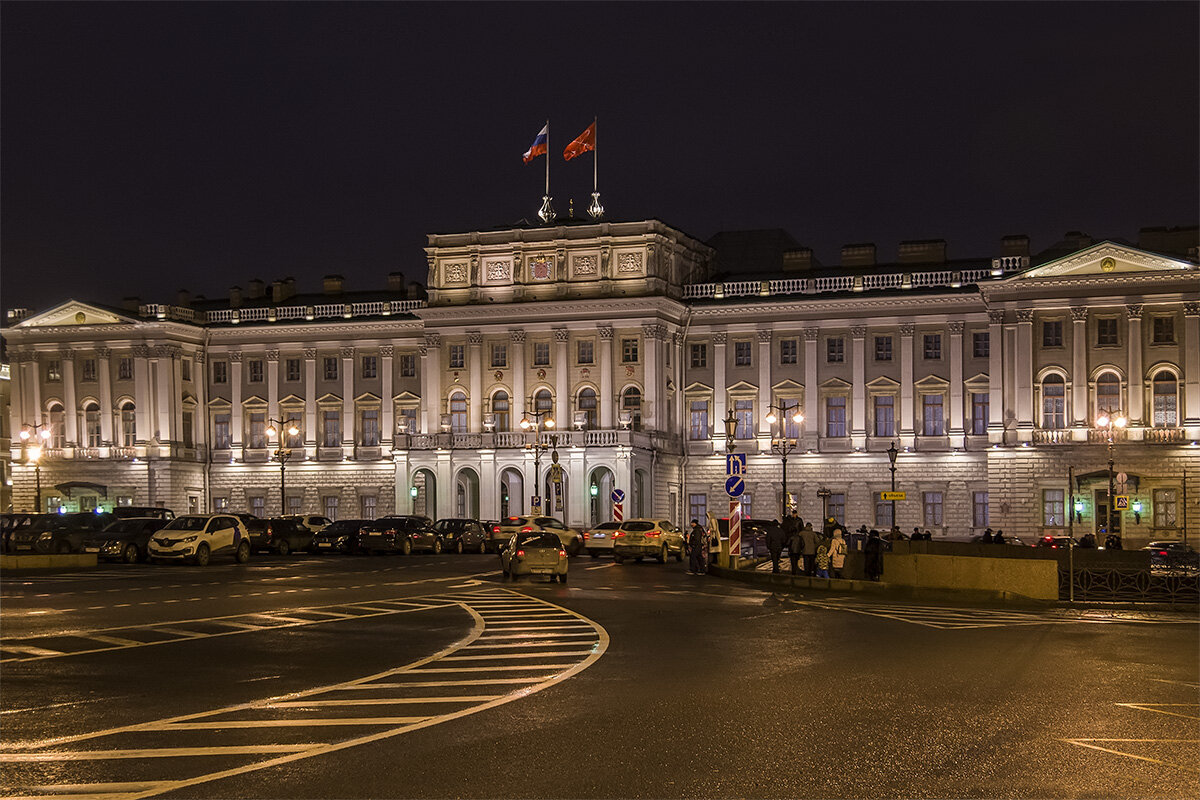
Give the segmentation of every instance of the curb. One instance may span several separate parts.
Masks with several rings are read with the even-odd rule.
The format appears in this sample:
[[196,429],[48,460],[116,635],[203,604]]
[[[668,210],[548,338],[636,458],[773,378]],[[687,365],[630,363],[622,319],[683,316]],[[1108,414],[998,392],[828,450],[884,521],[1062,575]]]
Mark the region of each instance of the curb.
[[33,554],[27,555],[0,555],[0,574],[19,574],[29,572],[67,570],[96,567],[98,563],[98,555],[94,553],[84,553],[82,554],[48,555]]

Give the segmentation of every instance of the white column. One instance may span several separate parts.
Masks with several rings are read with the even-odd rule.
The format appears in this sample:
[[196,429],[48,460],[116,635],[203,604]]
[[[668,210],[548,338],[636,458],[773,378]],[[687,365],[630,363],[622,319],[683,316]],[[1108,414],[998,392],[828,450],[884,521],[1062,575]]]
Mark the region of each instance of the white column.
[[1000,310],[988,311],[989,322],[989,442],[993,444],[1004,444],[1004,417],[1003,330],[1004,312]]
[[805,406],[804,410],[805,420],[802,431],[807,447],[815,449],[820,433],[818,370],[817,350],[819,335],[819,328],[805,328],[803,332],[804,340],[804,392]]
[[231,411],[231,444],[234,454],[234,459],[244,460],[244,409],[242,403],[242,355],[240,351],[228,353],[230,361]]
[[[140,444],[148,441],[152,438],[151,421],[151,391],[149,373],[149,348],[145,346],[136,346],[132,349],[134,373],[135,409],[135,423],[137,431],[136,441]],[[231,438],[234,434],[234,425],[239,425],[237,414],[240,409],[236,406],[231,414]],[[236,430],[241,431],[239,426]]]
[[441,335],[434,333],[427,333],[425,337],[425,348],[422,352],[422,374],[424,386],[422,401],[422,433],[436,433],[440,431],[440,416],[443,408],[441,384]]
[[1088,311],[1087,307],[1070,307],[1073,320],[1072,337],[1073,354],[1071,382],[1072,402],[1072,425],[1077,426],[1089,426],[1088,397],[1087,326]]
[[512,390],[510,398],[511,420],[510,426],[513,431],[520,431],[519,424],[523,418],[526,410],[526,376],[524,343],[526,333],[522,330],[510,330],[509,362],[512,373]]
[[[206,351],[198,350],[194,356],[194,379],[197,395],[197,405],[193,425],[193,433],[198,450],[207,447],[209,426],[208,395],[209,395]],[[208,508],[209,498],[205,497],[201,504],[201,512]]]
[[480,464],[479,477],[480,481],[479,494],[479,511],[481,518],[494,520],[499,519],[499,481],[496,466],[494,449],[480,450]]
[[600,426],[602,430],[611,430],[615,427],[614,422],[614,413],[615,399],[613,393],[613,349],[614,331],[611,326],[604,325],[598,328],[600,349],[599,358],[600,388],[599,404]]
[[[306,457],[310,459],[315,458],[316,454],[318,438],[316,364],[317,348],[306,348],[304,352],[305,362],[305,371],[304,375],[305,383],[305,421],[304,425]],[[353,513],[358,513],[356,509]]]
[[1184,344],[1184,424],[1189,427],[1200,426],[1200,303],[1190,302],[1184,304],[1185,321]]
[[1018,309],[1017,313],[1015,365],[1015,394],[1018,428],[1018,437],[1020,441],[1028,441],[1032,440],[1033,416],[1033,349],[1032,342],[1034,313],[1032,309]]
[[659,416],[660,394],[658,388],[661,377],[659,370],[659,342],[658,325],[654,324],[643,325],[644,366],[643,373],[644,392],[643,399],[643,418],[646,430],[661,429],[662,422]]
[[1128,356],[1127,389],[1127,415],[1130,426],[1140,426],[1145,424],[1143,409],[1145,392],[1145,377],[1143,373],[1143,341],[1141,324],[1142,304],[1128,304],[1126,308],[1128,318],[1127,323],[1127,352]]
[[386,444],[385,455],[394,444],[395,431],[393,369],[394,345],[382,345],[379,350],[381,363],[380,367],[381,383],[381,442]]
[[469,384],[468,415],[468,431],[474,433],[483,431],[482,419],[484,403],[483,390],[482,335],[480,331],[468,331],[467,363]]
[[554,328],[554,339],[553,368],[555,375],[555,414],[556,430],[568,432],[572,429],[570,377],[570,369],[568,357],[568,345],[569,333],[566,328]]
[[172,437],[172,441],[182,445],[183,439],[183,410],[182,349],[178,346],[171,346],[171,383],[170,412]]
[[900,446],[911,447],[915,444],[915,425],[914,405],[915,401],[914,368],[914,340],[915,326],[912,322],[899,325],[901,337],[900,353],[901,361],[899,430]]
[[769,438],[771,433],[771,425],[766,419],[772,400],[772,383],[771,378],[772,356],[771,350],[772,338],[772,331],[768,329],[759,329],[757,333],[758,347],[757,359],[758,363],[758,407],[756,411],[758,416],[757,425],[759,435]]
[[99,384],[99,398],[101,410],[101,444],[107,446],[124,444],[113,439],[113,421],[114,417],[110,367],[111,349],[104,347],[96,349]]
[[713,401],[714,441],[720,436],[724,436],[724,420],[728,414],[727,405],[728,401],[726,371],[726,348],[727,334],[723,331],[714,331],[711,336],[713,345],[713,364],[714,370]]
[[81,411],[78,407],[76,392],[74,365],[75,354],[73,350],[63,350],[61,362],[65,411],[64,415],[65,437],[65,442],[68,447],[84,445],[79,433],[79,417]]
[[165,444],[177,441],[176,431],[173,426],[174,366],[176,348],[168,345],[157,345],[154,351],[155,386],[154,409],[157,437],[160,442]]
[[9,428],[12,444],[19,443],[19,433],[25,423],[35,424],[41,421],[40,411],[35,414],[29,413],[30,402],[29,359],[31,354],[14,352],[11,357],[12,365],[10,379]]
[[343,404],[342,417],[342,447],[347,455],[353,452],[355,441],[356,422],[354,381],[355,377],[355,347],[342,347],[340,351]]
[[965,431],[964,427],[965,407],[963,380],[963,333],[965,326],[964,321],[951,321],[948,326],[950,337],[949,347],[950,373],[949,401],[950,405],[949,431],[951,448],[962,448],[965,444]]
[[850,429],[853,446],[857,448],[866,447],[866,423],[865,348],[866,326],[855,326],[850,329],[852,340],[852,384]]
[[269,350],[266,352],[267,370],[266,380],[267,384],[268,417],[272,419],[281,420],[279,405],[279,350]]

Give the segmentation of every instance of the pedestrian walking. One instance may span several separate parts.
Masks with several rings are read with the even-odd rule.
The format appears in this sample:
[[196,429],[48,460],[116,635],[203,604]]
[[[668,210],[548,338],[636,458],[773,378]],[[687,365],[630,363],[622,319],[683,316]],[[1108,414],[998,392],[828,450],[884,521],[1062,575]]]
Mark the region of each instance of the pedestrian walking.
[[1121,538],[1117,534],[1113,533],[1106,537],[1104,546],[1106,550],[1121,550],[1122,548]]
[[870,530],[864,547],[865,565],[865,573],[868,580],[878,581],[883,571],[882,541],[877,530]]
[[815,574],[815,560],[818,547],[818,538],[816,533],[813,529],[811,523],[806,523],[800,533],[801,549],[804,565],[804,573],[810,577]]
[[815,558],[815,565],[816,567],[815,576],[822,578],[829,578],[829,565],[830,561],[829,557],[828,548],[823,544],[817,547]]
[[705,566],[703,552],[707,534],[696,519],[693,519],[687,542],[689,551],[689,574],[703,574]]
[[834,578],[841,578],[847,549],[841,526],[834,528],[832,539],[829,546],[828,554]]
[[765,539],[767,547],[772,563],[772,573],[777,574],[780,572],[780,563],[782,550],[787,540],[782,525],[778,522],[773,520],[767,527]]
[[800,571],[800,562],[803,552],[803,541],[800,529],[798,525],[792,525],[787,541],[787,545],[789,553],[790,571],[792,575],[797,575]]

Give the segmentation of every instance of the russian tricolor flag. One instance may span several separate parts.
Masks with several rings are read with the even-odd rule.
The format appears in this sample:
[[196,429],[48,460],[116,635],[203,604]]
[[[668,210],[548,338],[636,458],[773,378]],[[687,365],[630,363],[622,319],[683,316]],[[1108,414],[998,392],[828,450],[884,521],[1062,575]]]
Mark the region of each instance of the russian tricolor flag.
[[530,148],[524,153],[523,157],[524,163],[528,163],[539,155],[546,155],[548,147],[548,122],[536,136],[534,141]]

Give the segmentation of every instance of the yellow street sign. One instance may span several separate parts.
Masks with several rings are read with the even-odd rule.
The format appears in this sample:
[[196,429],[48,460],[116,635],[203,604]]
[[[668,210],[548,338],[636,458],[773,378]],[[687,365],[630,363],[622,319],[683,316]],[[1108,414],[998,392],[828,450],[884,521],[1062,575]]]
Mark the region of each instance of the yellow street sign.
[[1116,495],[1114,498],[1114,510],[1129,510],[1129,495]]
[[906,491],[885,491],[880,493],[882,501],[891,501],[906,500]]

